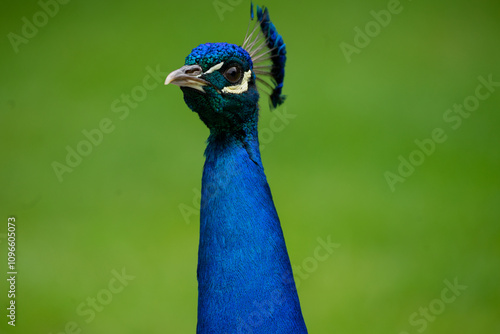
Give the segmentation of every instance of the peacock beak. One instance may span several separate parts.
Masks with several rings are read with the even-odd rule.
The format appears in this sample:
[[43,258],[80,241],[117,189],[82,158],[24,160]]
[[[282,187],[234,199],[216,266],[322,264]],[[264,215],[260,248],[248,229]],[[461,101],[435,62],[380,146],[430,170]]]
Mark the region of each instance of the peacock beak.
[[209,82],[199,77],[203,74],[202,68],[198,65],[186,65],[170,73],[166,78],[165,85],[172,84],[178,85],[180,87],[189,87],[200,91],[205,93],[203,86],[209,85]]

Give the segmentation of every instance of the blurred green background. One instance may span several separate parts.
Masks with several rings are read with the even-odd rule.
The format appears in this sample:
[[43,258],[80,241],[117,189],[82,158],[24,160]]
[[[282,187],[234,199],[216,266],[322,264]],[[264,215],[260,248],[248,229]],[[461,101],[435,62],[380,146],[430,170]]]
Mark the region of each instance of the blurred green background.
[[[478,90],[488,96],[454,129],[443,118],[454,104],[473,103],[480,76],[500,82],[500,6],[497,1],[402,1],[386,27],[375,24],[373,13],[388,9],[388,1],[323,1],[303,3],[270,0],[264,3],[287,44],[288,58],[284,91],[289,97],[283,107],[271,113],[262,97],[261,128],[264,164],[285,233],[291,260],[297,271],[303,311],[310,333],[500,333],[500,177],[500,87]],[[192,48],[203,42],[242,43],[249,17],[248,1],[139,1],[72,1],[47,8],[55,15],[40,14],[44,6],[36,1],[3,1],[0,17],[0,95],[1,149],[0,162],[0,257],[5,278],[7,217],[14,216],[17,222],[17,328],[7,325],[7,280],[0,282],[1,333],[195,333],[197,296],[196,272],[199,218],[196,212],[207,129],[183,102],[181,90],[161,84],[167,73],[181,66]],[[442,128],[446,137],[404,181],[388,185],[386,171],[397,174],[401,156],[407,160],[418,147],[414,141],[429,138],[435,128]],[[342,42],[355,46],[356,26],[363,32],[368,24],[372,37],[347,60],[340,46]],[[67,147],[89,153],[58,177],[53,162],[66,165]],[[340,245],[324,262],[315,257],[315,249],[327,238]],[[453,297],[444,280],[464,286],[452,303],[443,303],[442,294]],[[95,145],[85,146],[84,130],[94,134]],[[122,284],[113,277],[124,270],[131,277]],[[24,26],[35,21],[40,27],[35,31]],[[162,80],[147,76],[158,69]],[[96,135],[103,121],[107,133]]]

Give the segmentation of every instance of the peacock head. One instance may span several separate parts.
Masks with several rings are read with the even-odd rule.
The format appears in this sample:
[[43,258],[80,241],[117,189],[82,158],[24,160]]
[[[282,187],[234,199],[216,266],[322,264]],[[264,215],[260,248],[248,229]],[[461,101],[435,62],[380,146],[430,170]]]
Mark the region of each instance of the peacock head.
[[[210,43],[202,44],[192,50],[185,60],[185,65],[169,74],[166,79],[165,84],[174,84],[180,86],[186,103],[190,109],[198,113],[203,122],[211,129],[226,131],[231,130],[239,130],[245,125],[252,122],[256,123],[257,119],[259,94],[257,88],[257,82],[262,83],[262,88],[269,94],[271,107],[275,108],[283,102],[285,97],[281,93],[283,85],[286,56],[286,49],[282,37],[278,34],[274,25],[270,20],[267,8],[261,8],[257,5],[257,19],[254,29],[248,30],[242,46],[225,43]],[[251,20],[254,18],[252,4],[251,9]]]
[[209,128],[230,128],[250,121],[254,115],[259,96],[256,86],[256,76],[253,70],[253,64],[250,56],[246,50],[236,45],[224,43],[207,43],[196,47],[186,58],[185,65],[169,74],[166,80],[166,84],[170,83],[179,85],[184,94],[184,99],[189,108],[196,112]]

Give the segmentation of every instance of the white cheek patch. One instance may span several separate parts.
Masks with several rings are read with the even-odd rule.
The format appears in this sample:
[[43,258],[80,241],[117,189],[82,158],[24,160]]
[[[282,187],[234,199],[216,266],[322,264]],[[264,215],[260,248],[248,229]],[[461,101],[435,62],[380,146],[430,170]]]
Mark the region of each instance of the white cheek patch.
[[240,94],[247,91],[248,89],[248,83],[251,77],[251,70],[247,70],[249,71],[245,72],[241,83],[237,85],[222,88],[222,92],[225,93]]
[[224,62],[220,62],[222,63],[219,63],[213,66],[204,73],[205,74],[209,74],[215,71],[220,69],[223,66]]

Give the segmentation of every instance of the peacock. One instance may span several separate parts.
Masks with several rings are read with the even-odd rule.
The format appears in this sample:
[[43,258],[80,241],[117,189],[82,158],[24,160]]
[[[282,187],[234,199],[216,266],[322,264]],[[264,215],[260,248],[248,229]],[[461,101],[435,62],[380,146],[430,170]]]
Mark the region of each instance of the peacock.
[[282,229],[262,164],[258,138],[259,96],[257,82],[260,90],[268,90],[271,109],[280,106],[286,99],[282,93],[286,55],[285,43],[271,21],[267,7],[256,6],[256,21],[252,3],[250,9],[250,21],[242,46],[226,43],[208,43],[197,46],[185,59],[185,65],[169,74],[164,84],[174,84],[181,87],[186,105],[196,113],[209,129],[202,179],[202,189],[200,215],[200,234],[197,271],[198,287],[198,307],[197,334],[267,333],[308,333],[303,317]]

